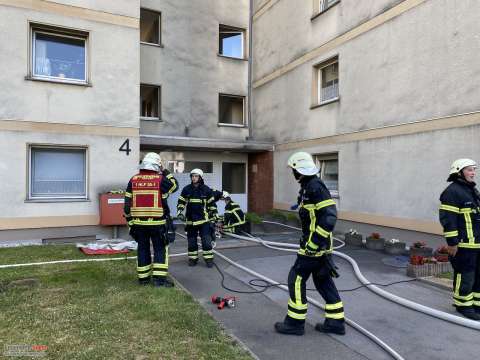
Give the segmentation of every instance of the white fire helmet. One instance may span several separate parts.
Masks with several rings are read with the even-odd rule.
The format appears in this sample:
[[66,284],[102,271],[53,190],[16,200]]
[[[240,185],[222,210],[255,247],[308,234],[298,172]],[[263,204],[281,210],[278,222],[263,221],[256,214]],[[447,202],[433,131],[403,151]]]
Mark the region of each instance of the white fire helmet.
[[312,157],[309,153],[303,152],[296,152],[290,156],[287,163],[288,167],[295,169],[299,173],[306,176],[311,176],[317,174],[319,171]]
[[199,175],[202,179],[204,175],[204,174],[202,170],[198,168],[196,168],[190,171],[190,176],[195,175],[193,174]]
[[477,165],[475,161],[470,159],[457,159],[452,163],[449,174],[451,175],[459,172],[466,167],[471,166],[472,166],[476,167]]
[[161,158],[159,154],[158,153],[150,152],[145,155],[140,166],[140,169],[156,171],[159,172],[161,168]]

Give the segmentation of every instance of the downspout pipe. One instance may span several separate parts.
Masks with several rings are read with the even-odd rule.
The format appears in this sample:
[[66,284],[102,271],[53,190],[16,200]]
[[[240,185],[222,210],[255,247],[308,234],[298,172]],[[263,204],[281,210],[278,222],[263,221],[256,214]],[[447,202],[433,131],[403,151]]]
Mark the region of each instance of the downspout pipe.
[[248,134],[248,140],[253,140],[253,130],[252,107],[252,103],[253,101],[252,96],[253,66],[253,4],[253,0],[249,0],[249,14],[248,37],[248,81],[247,100]]

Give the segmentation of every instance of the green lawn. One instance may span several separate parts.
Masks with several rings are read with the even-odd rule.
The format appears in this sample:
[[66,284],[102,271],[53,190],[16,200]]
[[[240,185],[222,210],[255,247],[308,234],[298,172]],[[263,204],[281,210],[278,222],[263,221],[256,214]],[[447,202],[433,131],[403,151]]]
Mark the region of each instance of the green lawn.
[[[216,322],[187,294],[178,288],[169,289],[138,286],[135,279],[135,260],[121,261],[48,265],[31,267],[0,269],[0,358],[6,345],[46,345],[48,358],[57,359],[252,359],[249,355],[221,330]],[[0,264],[80,258],[88,258],[72,246],[35,246],[18,248],[0,249]]]

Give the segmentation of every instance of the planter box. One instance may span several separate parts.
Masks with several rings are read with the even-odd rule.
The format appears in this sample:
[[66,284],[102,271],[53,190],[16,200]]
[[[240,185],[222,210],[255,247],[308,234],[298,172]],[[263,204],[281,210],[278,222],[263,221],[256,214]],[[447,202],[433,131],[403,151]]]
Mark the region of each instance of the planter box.
[[410,256],[414,256],[431,257],[433,256],[433,249],[428,247],[420,248],[416,248],[410,247]]
[[406,249],[406,245],[404,242],[400,242],[394,243],[385,242],[385,246],[384,251],[389,254],[392,255],[403,255]]
[[415,278],[431,276],[437,276],[442,273],[449,272],[453,272],[453,268],[449,262],[440,262],[435,264],[430,264],[416,265],[408,264],[407,269],[407,276],[413,277]]
[[352,246],[363,246],[363,240],[362,242],[363,236],[360,234],[354,234],[346,233],[345,236],[345,243]]
[[375,250],[383,250],[385,245],[385,239],[383,238],[378,238],[378,239],[370,237],[367,237],[366,240],[366,246],[368,249]]

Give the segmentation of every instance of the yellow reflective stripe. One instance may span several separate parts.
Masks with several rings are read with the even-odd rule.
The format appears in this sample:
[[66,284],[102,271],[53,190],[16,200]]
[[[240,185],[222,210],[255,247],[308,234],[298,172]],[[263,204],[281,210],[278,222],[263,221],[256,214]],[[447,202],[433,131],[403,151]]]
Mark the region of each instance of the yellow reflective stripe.
[[305,320],[306,318],[306,314],[298,314],[293,312],[289,310],[288,309],[287,315],[292,318],[299,320]]
[[295,282],[295,303],[297,306],[301,306],[302,305],[301,292],[301,287],[302,277],[298,275],[297,276]]
[[458,247],[464,248],[475,249],[480,249],[480,243],[464,243],[460,242],[459,244],[458,242]]
[[479,298],[480,300],[480,293],[473,292],[472,294],[474,297],[475,298]]
[[303,304],[299,305],[295,303],[290,299],[288,301],[288,305],[298,310],[307,310],[308,304]]
[[329,199],[322,201],[315,204],[304,204],[301,206],[308,210],[319,210],[325,207],[329,206],[336,205],[334,201],[332,199]]
[[460,213],[465,213],[463,214],[467,213],[471,213],[472,212],[472,208],[461,208],[459,209]]
[[167,269],[168,267],[168,265],[166,264],[153,264],[153,269]]
[[194,225],[192,226],[200,225],[209,221],[208,219],[207,220],[203,220],[192,222],[193,221],[188,221],[187,220],[186,225]]
[[313,233],[310,233],[309,236],[308,240],[305,246],[315,251],[318,249],[319,245],[315,244],[312,240],[313,236]]
[[201,203],[204,202],[200,199],[190,199],[189,202],[192,203]]
[[145,220],[138,219],[134,219],[129,222],[129,225],[143,225],[147,226],[154,225],[162,225],[166,224],[166,220],[165,219],[161,220],[155,220],[151,219]]
[[139,279],[146,278],[150,277],[150,272],[146,272],[148,273],[138,273],[137,275]]
[[343,307],[343,302],[337,302],[339,303],[331,304],[325,304],[325,310],[335,310],[339,309]]
[[207,201],[207,203],[214,202],[215,202],[214,199],[213,195],[212,197],[210,197]]
[[443,210],[452,212],[456,213],[460,213],[460,209],[457,207],[449,205],[443,204],[440,205],[440,210]]
[[132,197],[132,193],[128,192],[125,192],[124,196],[130,198]]
[[474,298],[473,293],[468,294],[470,295],[463,296],[455,294],[453,296],[455,299],[468,301],[469,300],[473,300]]
[[459,272],[456,277],[455,288],[454,292],[454,296],[460,296],[459,293],[460,286],[461,282],[461,275]]
[[168,269],[169,261],[169,249],[168,244],[165,248],[165,264],[167,267]]
[[149,265],[144,266],[140,267],[137,267],[137,271],[144,272],[142,271],[147,271],[151,269],[151,264]]
[[325,313],[325,318],[338,319],[344,319],[344,312],[340,312],[342,313]]
[[444,232],[444,236],[447,237],[457,237],[459,235],[458,230],[456,230],[454,231]]
[[465,223],[466,227],[467,237],[469,241],[470,244],[474,244],[475,243],[475,239],[473,233],[472,223],[470,213],[464,213]]
[[179,196],[178,200],[181,201],[187,202],[186,201],[186,200],[183,196]]
[[474,302],[473,300],[464,302],[461,302],[454,299],[454,304],[457,306],[463,306],[468,307],[473,306]]
[[309,229],[311,233],[315,232],[315,228],[316,218],[315,211],[313,210],[309,210],[310,220],[310,229]]
[[168,271],[153,270],[152,275],[157,276],[166,276],[168,275]]
[[316,232],[321,235],[321,236],[326,237],[328,238],[330,234],[330,232],[326,231],[326,230],[319,226],[316,227]]
[[[320,257],[326,254],[330,254],[332,253],[332,249],[327,249],[329,250],[323,250],[315,253],[314,257]],[[307,256],[305,252],[305,249],[299,249],[298,253],[299,255],[303,255]],[[307,255],[310,256],[312,255]]]

